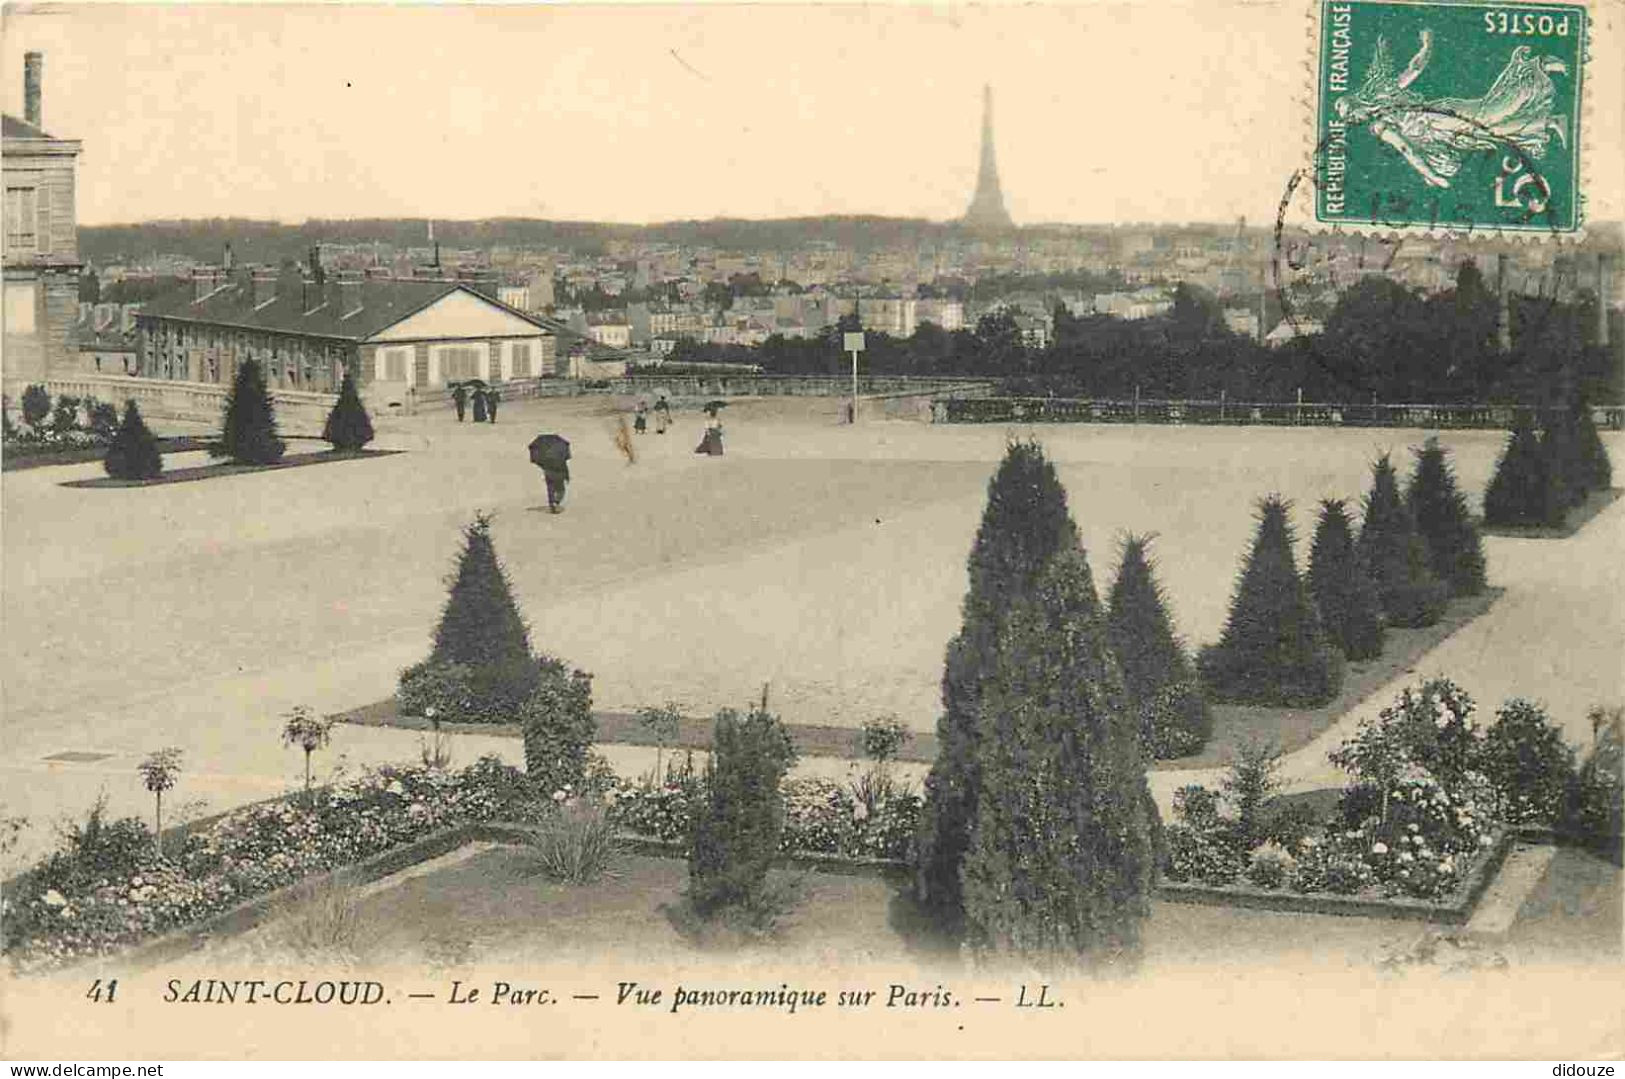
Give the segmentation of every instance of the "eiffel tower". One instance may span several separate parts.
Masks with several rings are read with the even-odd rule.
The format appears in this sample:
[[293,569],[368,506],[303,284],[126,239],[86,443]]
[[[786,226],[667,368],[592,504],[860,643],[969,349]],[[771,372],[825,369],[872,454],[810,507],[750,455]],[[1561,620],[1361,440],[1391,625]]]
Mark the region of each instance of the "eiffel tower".
[[976,191],[966,212],[960,222],[965,228],[983,231],[1008,230],[1015,227],[1004,205],[996,164],[993,131],[991,87],[984,85],[984,110],[980,166]]

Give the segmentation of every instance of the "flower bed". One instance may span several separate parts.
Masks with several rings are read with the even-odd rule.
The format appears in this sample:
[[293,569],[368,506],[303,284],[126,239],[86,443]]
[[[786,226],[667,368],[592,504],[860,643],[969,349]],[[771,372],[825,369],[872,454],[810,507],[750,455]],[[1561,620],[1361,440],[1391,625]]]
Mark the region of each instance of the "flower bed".
[[[43,969],[122,950],[151,938],[198,925],[312,875],[349,867],[469,825],[532,824],[554,811],[555,804],[579,798],[602,799],[618,832],[664,844],[686,844],[689,816],[699,798],[698,777],[676,778],[659,787],[618,779],[600,764],[590,769],[582,790],[538,791],[521,772],[490,757],[457,772],[419,766],[378,768],[353,781],[229,812],[207,826],[171,837],[167,856],[159,856],[148,826],[132,818],[103,824],[96,817],[57,853],[7,886],[0,905],[5,955],[19,972]],[[920,804],[916,795],[897,792],[873,810],[845,787],[823,780],[788,780],[784,850],[797,855],[880,861],[906,858]]]
[[1487,732],[1475,724],[1472,698],[1446,679],[1405,689],[1396,702],[1329,755],[1352,779],[1335,806],[1315,816],[1270,810],[1267,763],[1245,799],[1239,766],[1226,784],[1239,809],[1233,817],[1221,814],[1219,794],[1197,786],[1182,788],[1175,796],[1176,823],[1165,829],[1164,894],[1169,898],[1345,913],[1464,918],[1500,863],[1511,837],[1507,827],[1552,820],[1560,813],[1573,759],[1545,714],[1527,701],[1509,700]]

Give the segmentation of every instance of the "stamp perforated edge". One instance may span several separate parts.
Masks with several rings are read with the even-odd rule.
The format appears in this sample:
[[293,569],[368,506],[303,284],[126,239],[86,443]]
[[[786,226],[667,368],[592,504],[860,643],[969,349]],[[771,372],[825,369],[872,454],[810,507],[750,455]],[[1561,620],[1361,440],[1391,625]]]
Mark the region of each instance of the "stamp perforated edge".
[[[1332,0],[1306,0],[1304,59],[1300,67],[1304,87],[1298,103],[1302,116],[1303,141],[1301,159],[1290,201],[1280,207],[1280,227],[1317,236],[1363,236],[1385,240],[1418,239],[1498,245],[1578,246],[1587,240],[1588,196],[1596,124],[1588,71],[1600,38],[1606,38],[1605,21],[1597,19],[1595,5],[1584,0],[1561,0],[1586,11],[1585,33],[1581,43],[1575,178],[1576,216],[1573,230],[1511,229],[1489,226],[1458,227],[1445,224],[1396,224],[1353,221],[1321,222],[1315,211],[1319,139],[1320,51],[1324,28],[1323,18]],[[1534,0],[1415,0],[1383,0],[1383,2],[1416,6],[1474,6],[1504,8],[1549,6]]]

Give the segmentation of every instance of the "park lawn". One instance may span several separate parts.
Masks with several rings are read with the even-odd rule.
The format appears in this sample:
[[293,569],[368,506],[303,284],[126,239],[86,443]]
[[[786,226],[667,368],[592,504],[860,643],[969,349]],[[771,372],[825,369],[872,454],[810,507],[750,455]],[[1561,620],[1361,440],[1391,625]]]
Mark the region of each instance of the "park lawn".
[[[687,864],[680,859],[622,853],[601,880],[584,886],[562,885],[543,876],[535,856],[524,847],[494,846],[368,887],[358,900],[357,927],[343,954],[362,967],[436,967],[634,964],[675,966],[768,960],[794,967],[915,966],[932,970],[958,969],[958,957],[922,932],[901,884],[869,876],[783,871],[778,879],[799,886],[801,898],[772,939],[727,952],[696,945],[676,929],[665,910],[679,903],[687,882]],[[1145,928],[1144,969],[1270,965],[1317,970],[1369,969],[1384,953],[1411,945],[1427,928],[1418,922],[1250,910],[1155,901]],[[291,917],[269,923],[236,941],[223,941],[211,961],[284,961],[298,939]]]

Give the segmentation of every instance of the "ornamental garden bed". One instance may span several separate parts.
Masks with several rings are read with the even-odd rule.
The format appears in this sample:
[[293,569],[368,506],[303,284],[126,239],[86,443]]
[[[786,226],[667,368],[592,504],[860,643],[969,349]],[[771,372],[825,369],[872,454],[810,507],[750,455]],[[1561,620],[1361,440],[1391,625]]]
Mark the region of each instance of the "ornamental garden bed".
[[1625,491],[1617,487],[1590,491],[1582,502],[1567,511],[1563,526],[1557,527],[1538,525],[1488,525],[1480,518],[1475,518],[1475,523],[1484,535],[1525,539],[1563,539],[1574,535],[1622,496]]
[[1252,739],[1274,743],[1284,754],[1299,749],[1327,730],[1372,693],[1414,669],[1426,654],[1492,608],[1506,590],[1501,588],[1486,588],[1481,594],[1452,599],[1442,617],[1434,625],[1418,628],[1391,626],[1386,630],[1382,655],[1372,660],[1347,663],[1342,689],[1330,702],[1314,710],[1219,703],[1212,704],[1213,734],[1200,754],[1157,761],[1150,766],[1155,770],[1168,771],[1223,766],[1233,759],[1241,746]]
[[64,482],[63,487],[91,489],[145,487],[198,481],[228,476],[395,455],[405,451],[363,449],[355,451],[328,450],[285,455],[278,463],[264,465],[250,465],[227,462],[167,471],[154,478],[143,480],[129,480],[101,477]]
[[[1491,587],[1478,595],[1454,599],[1439,622],[1423,628],[1391,627],[1387,632],[1384,654],[1373,661],[1349,663],[1342,692],[1321,708],[1301,709],[1223,704],[1213,705],[1214,729],[1207,746],[1198,754],[1151,763],[1154,770],[1182,770],[1221,766],[1233,759],[1238,748],[1251,738],[1272,741],[1286,753],[1302,747],[1333,725],[1372,692],[1414,668],[1418,661],[1454,633],[1489,611],[1505,590]],[[598,743],[699,750],[708,749],[712,726],[709,717],[684,717],[674,738],[662,742],[633,714],[617,712],[595,712]],[[859,760],[863,758],[860,729],[826,725],[785,723],[800,756]],[[435,725],[423,717],[401,714],[396,696],[335,715],[337,722],[428,731]],[[913,731],[898,751],[896,760],[929,764],[937,758],[937,738],[931,731]],[[517,724],[440,723],[442,731],[518,738],[522,734]]]
[[1513,846],[1514,834],[1503,829],[1474,861],[1453,892],[1433,901],[1386,893],[1380,885],[1368,885],[1349,895],[1326,892],[1302,892],[1287,888],[1270,889],[1244,883],[1221,885],[1163,880],[1158,886],[1158,898],[1172,902],[1229,906],[1265,910],[1343,916],[1420,920],[1440,924],[1465,925]]
[[[67,445],[31,442],[7,442],[3,448],[4,460],[0,467],[5,471],[16,471],[48,466],[89,463],[102,460],[106,453],[107,446],[101,442],[91,445]],[[163,454],[199,451],[208,449],[208,440],[192,436],[177,436],[157,439],[158,451]]]

